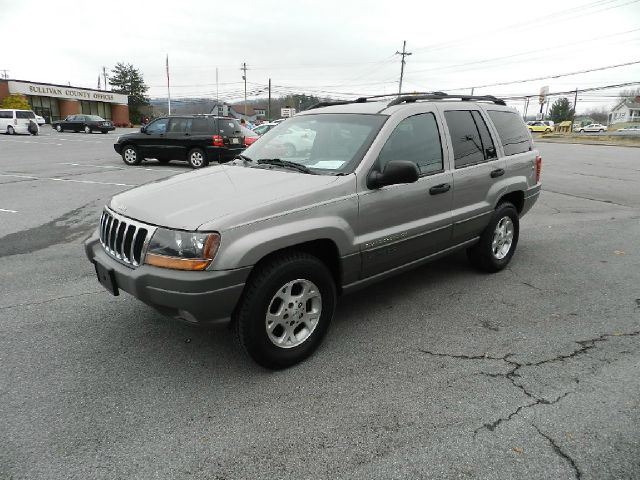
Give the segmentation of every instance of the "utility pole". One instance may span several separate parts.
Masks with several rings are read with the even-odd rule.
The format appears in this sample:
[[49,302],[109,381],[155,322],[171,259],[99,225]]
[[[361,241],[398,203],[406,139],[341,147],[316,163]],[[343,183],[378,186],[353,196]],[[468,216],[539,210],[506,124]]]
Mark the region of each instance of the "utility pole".
[[412,53],[410,52],[406,52],[406,41],[407,40],[403,41],[403,48],[402,52],[396,51],[395,55],[400,55],[401,57],[401,69],[399,85],[399,90],[398,94],[400,95],[402,91],[403,76],[405,63],[406,63],[405,58],[407,56],[412,55]]
[[247,82],[246,75],[247,69],[246,62],[243,62],[241,69],[243,72],[242,78],[244,82],[244,112],[245,118],[247,115]]
[[219,104],[219,92],[218,73],[218,69],[216,66],[216,106],[217,112],[215,113],[218,113],[219,109],[218,102]]
[[104,66],[102,67],[104,82],[104,90],[108,90],[107,78],[106,67]]
[[470,95],[473,96],[474,94],[475,87],[473,87],[472,86]]
[[2,77],[3,79],[7,79],[9,78],[8,74],[8,70],[4,69],[2,70],[0,70],[2,73]]
[[577,113],[577,109],[578,91],[578,87],[576,87],[574,101],[573,107],[574,111],[574,114],[572,120],[572,126],[571,131],[573,131],[573,120],[574,120]]
[[271,120],[271,78],[269,78],[268,83],[268,101],[267,116],[269,123]]
[[170,79],[169,68],[168,53],[166,56],[166,71],[167,81],[168,101],[168,115],[171,115],[171,107],[170,86]]
[[526,118],[529,105],[529,97],[525,97],[525,103],[523,119],[524,120],[526,121]]

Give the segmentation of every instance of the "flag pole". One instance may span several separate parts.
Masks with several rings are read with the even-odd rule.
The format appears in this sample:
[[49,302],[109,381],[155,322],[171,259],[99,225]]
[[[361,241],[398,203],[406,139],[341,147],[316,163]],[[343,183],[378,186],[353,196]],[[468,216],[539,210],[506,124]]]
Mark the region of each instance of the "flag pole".
[[171,107],[170,86],[169,65],[168,57],[167,53],[166,60],[166,69],[167,81],[168,101],[168,114],[171,115]]

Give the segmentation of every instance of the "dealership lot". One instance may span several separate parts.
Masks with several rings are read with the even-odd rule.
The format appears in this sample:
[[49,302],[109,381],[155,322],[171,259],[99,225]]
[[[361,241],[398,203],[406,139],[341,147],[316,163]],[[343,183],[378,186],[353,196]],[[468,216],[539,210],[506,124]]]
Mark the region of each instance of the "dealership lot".
[[0,393],[0,478],[585,478],[637,478],[640,474],[640,252],[640,148],[539,143],[543,158],[543,197],[523,220],[520,243],[510,268],[491,277],[471,271],[462,253],[343,298],[326,342],[311,359],[281,373],[262,370],[244,357],[228,329],[201,330],[164,318],[126,294],[114,298],[101,288],[80,244],[96,225],[101,209],[112,195],[135,186],[192,170],[185,163],[125,165],[111,148],[117,135],[57,133],[45,128],[39,137],[0,136]]

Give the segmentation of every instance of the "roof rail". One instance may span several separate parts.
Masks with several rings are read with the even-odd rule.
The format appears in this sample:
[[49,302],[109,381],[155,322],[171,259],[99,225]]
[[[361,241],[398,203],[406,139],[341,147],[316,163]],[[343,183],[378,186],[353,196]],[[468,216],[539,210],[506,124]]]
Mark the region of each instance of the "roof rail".
[[[398,97],[399,94],[391,93],[389,94],[383,94],[367,96],[359,97],[354,100],[328,101],[316,103],[307,109],[308,110],[330,106],[343,105],[357,103],[365,103],[369,100],[390,97]],[[438,92],[414,92],[410,95],[439,95],[446,96],[446,94],[442,92],[436,91]]]
[[432,93],[421,95],[422,94],[400,96],[388,103],[387,107],[389,107],[403,103],[412,103],[421,100],[436,100],[459,99],[462,101],[484,101],[491,102],[498,105],[506,105],[505,101],[494,96],[490,95],[477,96],[471,95],[464,95],[448,94],[441,92],[432,92]]

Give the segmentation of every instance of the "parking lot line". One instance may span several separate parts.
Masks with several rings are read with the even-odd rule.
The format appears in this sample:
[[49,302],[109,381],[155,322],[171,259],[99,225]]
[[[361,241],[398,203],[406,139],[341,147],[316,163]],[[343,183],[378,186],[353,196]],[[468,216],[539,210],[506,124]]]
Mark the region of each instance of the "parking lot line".
[[44,180],[75,183],[104,185],[121,186],[134,187],[139,185],[136,184],[127,184],[121,183],[105,182],[86,180],[81,180],[69,179],[53,177],[39,177],[23,175],[9,174],[0,174],[0,177],[21,178],[36,180]]
[[157,172],[185,172],[189,170],[168,169],[164,168],[151,168],[131,166],[130,167],[110,166],[106,165],[84,164],[64,162],[62,163],[58,163],[59,165],[63,165],[85,167],[91,167],[108,169],[125,170],[132,170],[132,169],[148,171]]
[[4,209],[0,208],[0,212],[13,213],[18,213],[17,211],[8,209]]

